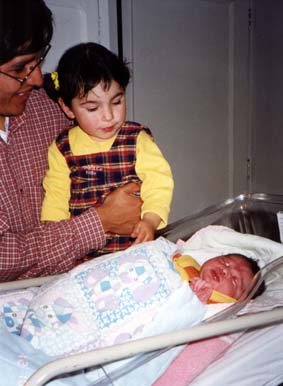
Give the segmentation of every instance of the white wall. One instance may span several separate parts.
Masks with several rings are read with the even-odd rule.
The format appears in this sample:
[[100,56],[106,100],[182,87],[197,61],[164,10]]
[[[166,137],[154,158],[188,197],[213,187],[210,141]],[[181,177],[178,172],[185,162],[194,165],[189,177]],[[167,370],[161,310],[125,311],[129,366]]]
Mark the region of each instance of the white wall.
[[257,0],[253,2],[254,12],[253,26],[254,30],[253,41],[253,50],[254,54],[253,67],[253,139],[252,188],[254,192],[260,192],[278,194],[283,194],[283,112],[283,69],[283,2],[280,0]]
[[110,48],[109,21],[109,17],[108,0],[45,0],[48,7],[52,10],[54,18],[54,35],[51,43],[52,47],[51,51],[46,60],[43,66],[43,72],[49,72],[54,70],[60,57],[65,50],[71,46],[84,41],[95,41],[104,45]]
[[123,0],[124,44],[124,55],[130,60],[133,73],[133,81],[129,89],[129,117],[147,125],[152,129],[156,139],[171,165],[175,179],[175,193],[172,207],[171,220],[177,219],[212,204],[217,203],[237,193],[241,193],[247,189],[246,170],[246,160],[249,156],[249,141],[248,86],[249,58],[248,1],[241,0],[237,2],[224,1],[178,0]]

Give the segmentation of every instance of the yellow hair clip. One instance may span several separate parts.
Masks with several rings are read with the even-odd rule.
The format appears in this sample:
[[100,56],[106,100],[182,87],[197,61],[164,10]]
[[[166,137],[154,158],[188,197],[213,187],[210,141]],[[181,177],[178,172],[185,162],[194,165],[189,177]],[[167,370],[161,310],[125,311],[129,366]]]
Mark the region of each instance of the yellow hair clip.
[[51,75],[51,77],[53,81],[55,90],[58,91],[60,87],[59,83],[58,72],[52,72]]

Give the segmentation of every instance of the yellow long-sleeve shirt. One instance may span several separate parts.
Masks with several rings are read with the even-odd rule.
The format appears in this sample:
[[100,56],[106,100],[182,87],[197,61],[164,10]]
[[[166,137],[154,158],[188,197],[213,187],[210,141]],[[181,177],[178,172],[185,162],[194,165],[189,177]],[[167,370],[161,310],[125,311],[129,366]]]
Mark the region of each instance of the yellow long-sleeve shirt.
[[[170,166],[163,156],[157,145],[145,131],[141,131],[138,136],[136,147],[136,173],[142,182],[141,189],[141,198],[143,202],[141,218],[146,213],[156,213],[161,219],[159,229],[167,225],[174,184]],[[61,152],[58,149],[54,140],[48,151],[48,158],[49,168],[44,179],[43,184],[45,191],[45,195],[42,208],[41,221],[58,221],[70,218],[69,205],[71,180],[69,175],[70,171],[65,159]],[[80,127],[76,126],[69,131],[69,140],[71,149],[74,155],[84,155],[108,151],[111,147],[115,139],[115,137],[103,142],[97,142],[90,138]]]

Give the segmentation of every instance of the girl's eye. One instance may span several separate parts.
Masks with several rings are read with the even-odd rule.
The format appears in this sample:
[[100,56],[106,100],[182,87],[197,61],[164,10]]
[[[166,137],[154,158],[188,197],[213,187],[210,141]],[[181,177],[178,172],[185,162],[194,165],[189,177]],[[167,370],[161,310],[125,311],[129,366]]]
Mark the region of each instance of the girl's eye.
[[121,99],[118,100],[112,102],[114,103],[112,104],[117,105],[121,104]]
[[97,107],[91,107],[87,108],[88,113],[89,112],[92,112],[97,110]]

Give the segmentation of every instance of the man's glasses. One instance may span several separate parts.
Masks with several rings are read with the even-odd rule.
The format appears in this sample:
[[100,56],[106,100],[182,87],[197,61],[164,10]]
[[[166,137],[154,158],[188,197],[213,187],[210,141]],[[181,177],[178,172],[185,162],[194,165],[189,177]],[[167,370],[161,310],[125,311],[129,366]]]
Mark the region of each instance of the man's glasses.
[[39,59],[38,57],[37,62],[23,78],[17,77],[13,75],[7,73],[0,70],[0,74],[6,75],[7,76],[19,82],[21,85],[25,83],[37,67],[40,66],[46,57],[51,47],[51,45],[49,44],[47,45],[46,45],[40,54]]

